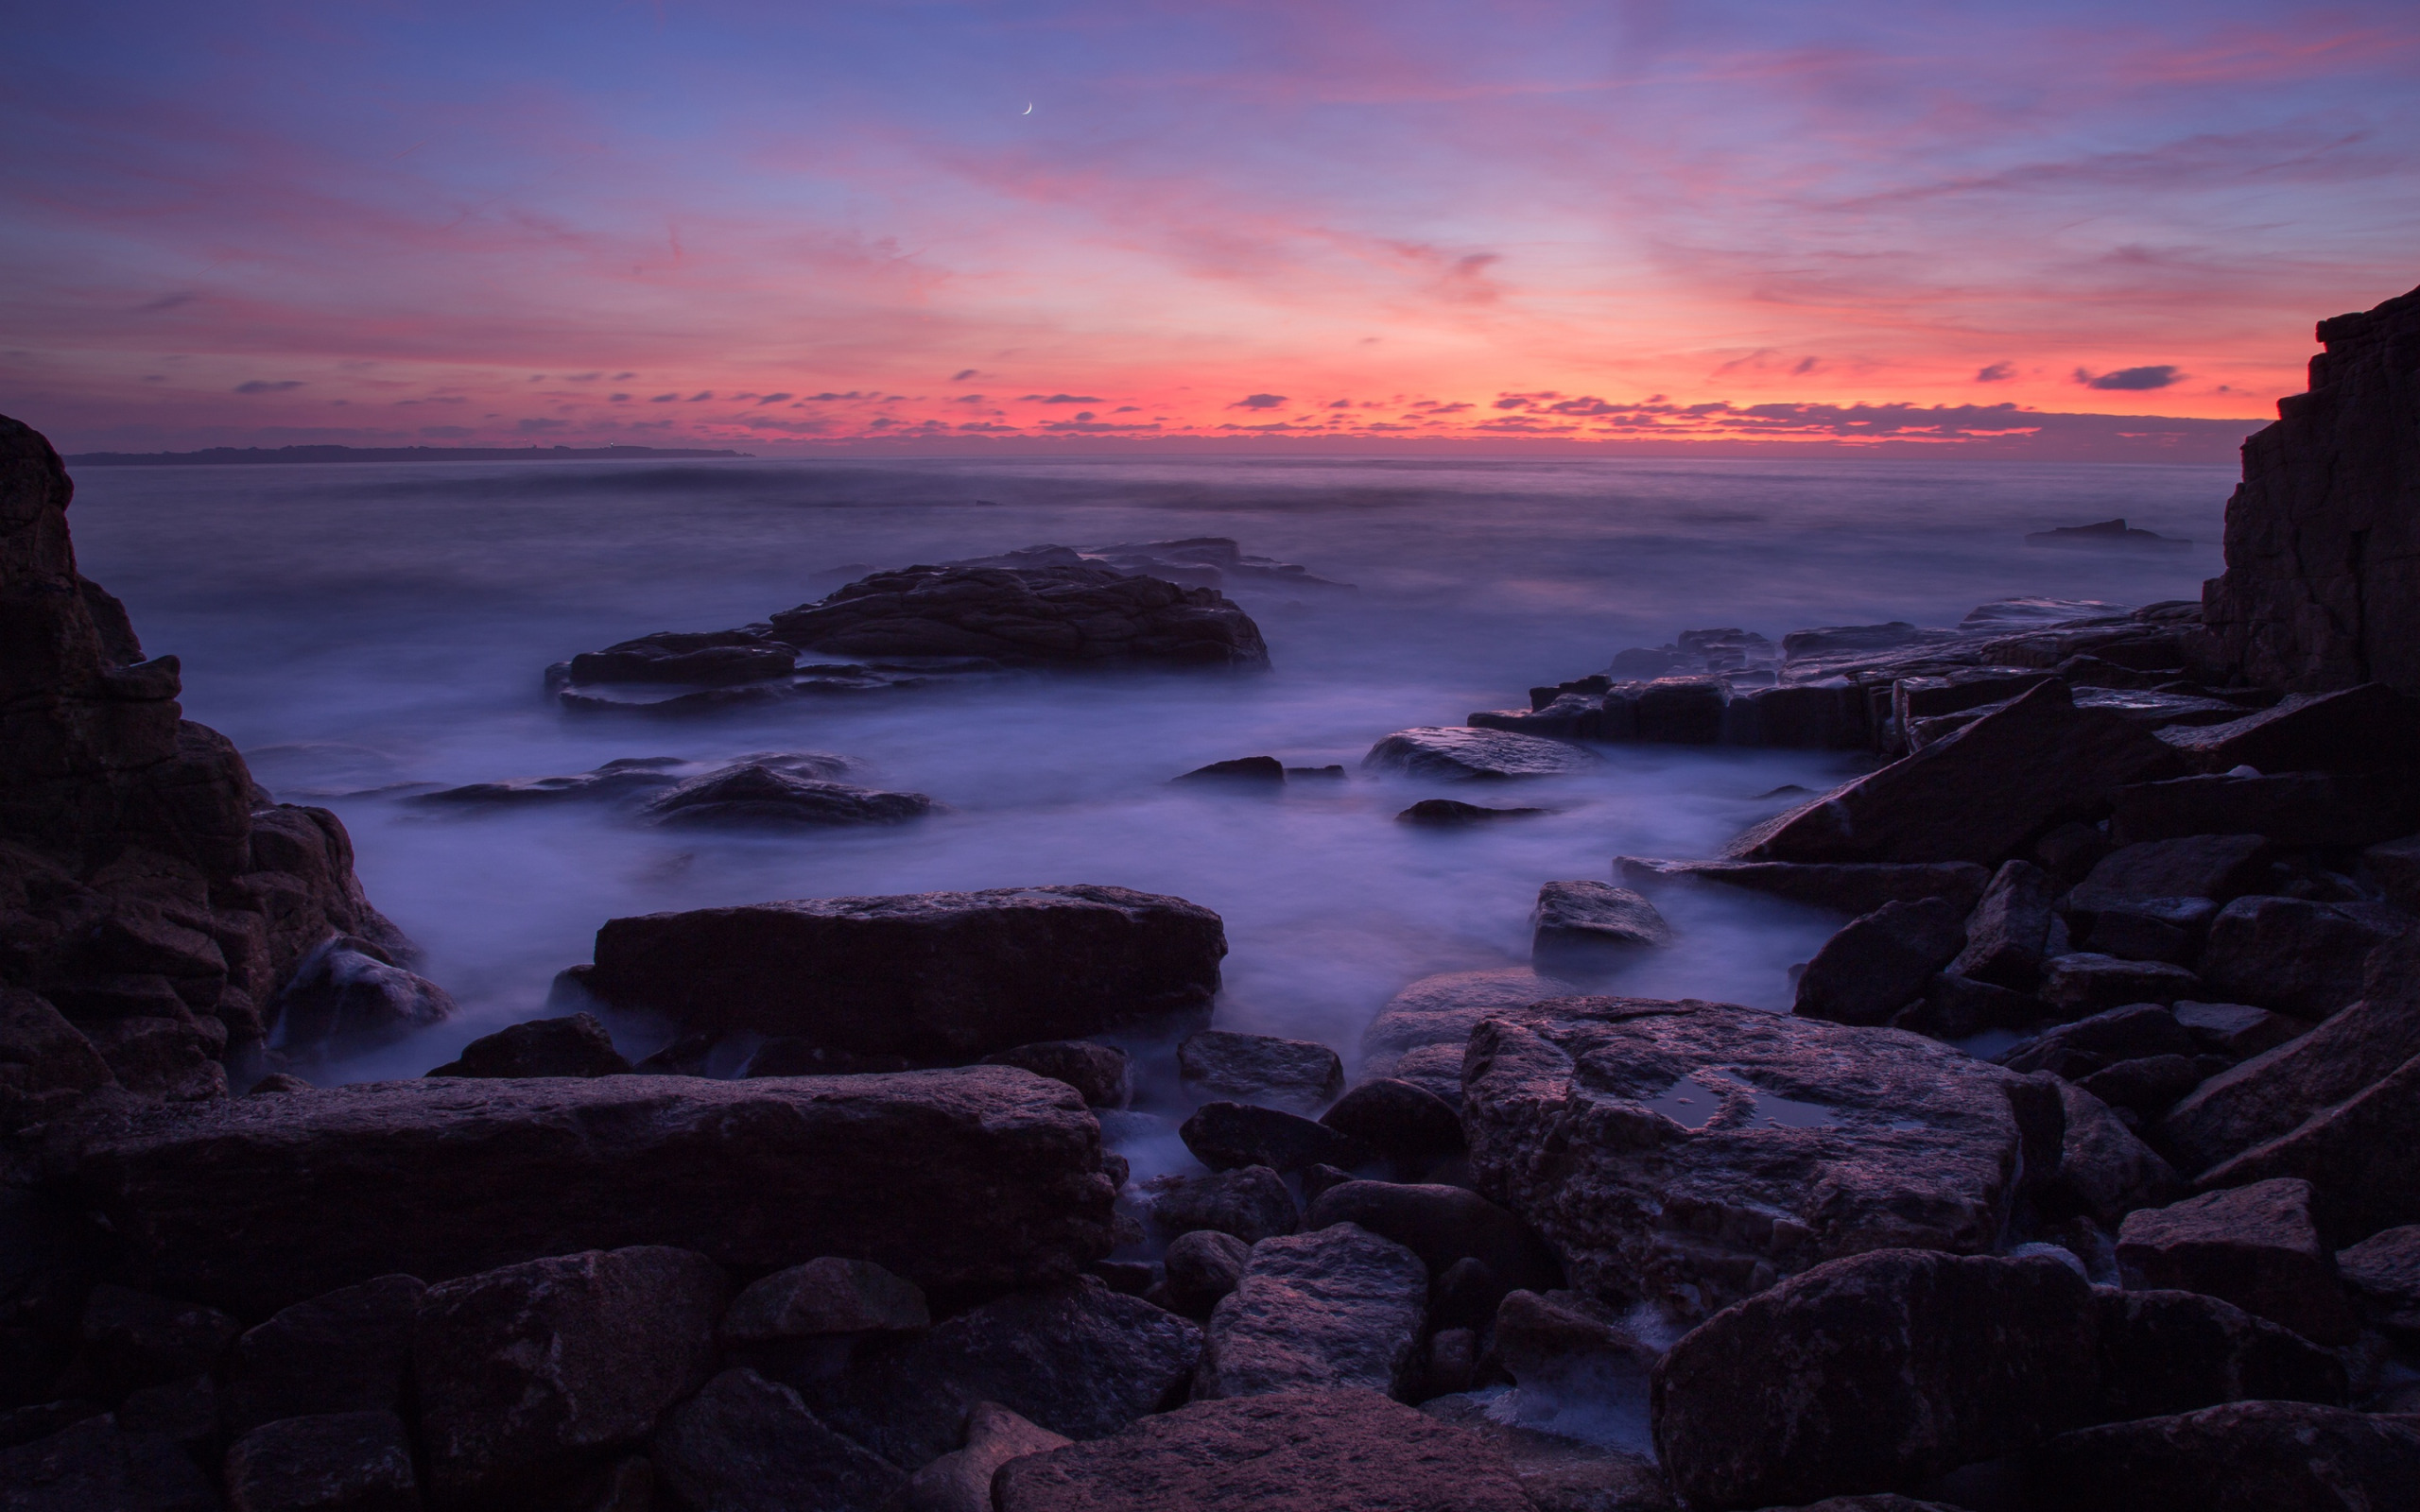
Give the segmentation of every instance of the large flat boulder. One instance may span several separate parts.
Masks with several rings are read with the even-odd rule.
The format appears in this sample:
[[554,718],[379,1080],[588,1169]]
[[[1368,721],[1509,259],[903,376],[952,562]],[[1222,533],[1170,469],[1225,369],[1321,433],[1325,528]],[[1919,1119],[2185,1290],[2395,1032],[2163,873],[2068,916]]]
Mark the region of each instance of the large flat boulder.
[[993,1486],[998,1512],[1192,1512],[1196,1509],[1249,1508],[1255,1512],[1534,1512],[1535,1505],[1500,1454],[1483,1439],[1370,1391],[1337,1389],[1294,1391],[1192,1403],[1177,1411],[1149,1417],[1113,1437],[1012,1460],[999,1470]]
[[2183,765],[2174,751],[2149,731],[2107,710],[2076,708],[2064,683],[2048,682],[2012,700],[2006,706],[1908,756],[1748,831],[1725,850],[1731,859],[1810,863],[1910,863],[1962,861],[1993,866],[2058,820],[2085,816],[2119,786],[2176,774]]
[[1462,1111],[1478,1186],[1555,1246],[1577,1286],[1614,1302],[1644,1294],[1682,1315],[1703,1315],[1829,1259],[1890,1246],[1985,1254],[1996,1246],[2027,1168],[2047,1177],[2057,1167],[2064,1115],[2049,1079],[2022,1077],[1916,1035],[1796,1019],[1722,1004],[1571,998],[1482,1022],[1471,1040]]
[[2081,1275],[2054,1258],[1962,1257],[1896,1249],[1832,1262],[1719,1314],[1680,1340],[1657,1366],[1652,1382],[1656,1446],[1684,1501],[1693,1508],[1745,1509],[1803,1504],[1843,1493],[1909,1491],[1960,1466],[1998,1457],[2088,1422],[2099,1385],[2098,1324],[2091,1289]]
[[57,1133],[52,1170],[74,1202],[108,1219],[137,1283],[256,1316],[346,1285],[402,1271],[434,1283],[552,1253],[673,1243],[748,1273],[834,1256],[872,1260],[932,1291],[964,1296],[1063,1280],[1112,1248],[1113,1181],[1102,1174],[1098,1126],[1071,1088],[1009,1067],[731,1082],[675,1076],[395,1081],[192,1105],[128,1108]]
[[1169,1015],[1204,1011],[1218,988],[1226,944],[1219,917],[1184,900],[1105,885],[1071,885],[977,891],[804,900],[611,919],[599,930],[586,988],[608,1002],[660,1011],[687,1027],[793,1037],[856,1054],[898,1054],[920,1059],[965,1059],[1035,1041],[1074,1039]]
[[1361,763],[1366,769],[1401,771],[1412,776],[1452,781],[1493,780],[1561,776],[1594,770],[1602,760],[1585,747],[1533,735],[1490,730],[1455,727],[1418,727],[1392,733],[1376,742]]

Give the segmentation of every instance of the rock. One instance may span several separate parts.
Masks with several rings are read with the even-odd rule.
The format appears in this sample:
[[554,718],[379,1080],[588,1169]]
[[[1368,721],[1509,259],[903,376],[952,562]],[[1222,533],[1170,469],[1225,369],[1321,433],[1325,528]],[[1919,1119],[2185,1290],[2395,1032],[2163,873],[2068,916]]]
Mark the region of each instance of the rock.
[[859,1348],[846,1374],[795,1382],[811,1411],[825,1423],[896,1465],[923,1465],[962,1445],[969,1416],[979,1402],[993,1401],[1052,1432],[1079,1440],[1100,1438],[1177,1400],[1202,1352],[1202,1332],[1196,1325],[1142,1300],[1093,1285],[1075,1285],[1011,1295],[949,1318],[922,1334],[883,1337]]
[[2093,953],[2073,953],[2051,957],[2046,964],[2040,996],[2057,1017],[2067,1020],[2080,1019],[2124,1005],[2141,1004],[2169,1005],[2200,989],[2200,981],[2190,970],[2160,962],[2128,960]]
[[403,1405],[414,1323],[424,1286],[414,1277],[392,1274],[288,1306],[241,1335],[236,1344],[225,1396],[228,1425],[238,1434],[285,1418],[309,1415],[399,1411]]
[[0,1506],[10,1512],[216,1512],[221,1504],[211,1484],[182,1449],[162,1435],[122,1433],[109,1416],[86,1418],[50,1436],[0,1452]]
[[2249,891],[2262,874],[2271,847],[2263,836],[2252,835],[2201,835],[2122,846],[2101,858],[2068,899],[2067,908],[2088,914],[2141,899],[2205,898],[2223,902]]
[[2127,1215],[2118,1236],[2118,1262],[2149,1286],[2177,1288],[2218,1297],[2326,1345],[2350,1343],[2359,1329],[2311,1215],[2311,1185],[2298,1179],[2273,1179],[2191,1197],[2164,1209],[2142,1209]]
[[2088,813],[2118,786],[2169,775],[2178,760],[2156,737],[2107,711],[2075,708],[2064,686],[2053,681],[2014,699],[2004,708],[1882,768],[1748,831],[1725,851],[1732,859],[1813,863],[1901,863],[1962,861],[1996,865],[2031,836],[2066,818]]
[[1219,916],[1182,900],[1107,886],[1079,885],[880,897],[809,900],[611,919],[599,930],[587,989],[608,1002],[653,1008],[688,1026],[797,1036],[850,1052],[961,1059],[1043,1040],[1071,1038],[1205,1008],[1216,990],[1226,940]]
[[2282,847],[2364,847],[2408,834],[2420,816],[2420,799],[2407,780],[2397,775],[2282,771],[2273,775],[2200,775],[2118,788],[2113,795],[2112,829],[2129,843],[2202,835],[2258,834]]
[[979,1295],[1066,1279],[1115,1246],[1097,1125],[1070,1089],[1007,1067],[888,1075],[733,1082],[686,1077],[405,1081],[147,1109],[61,1133],[60,1181],[76,1202],[106,1216],[125,1242],[130,1273],[166,1291],[224,1301],[253,1315],[399,1268],[443,1280],[580,1245],[602,1247],[676,1240],[740,1271],[771,1269],[831,1254],[871,1259],[935,1292]]
[[2241,1060],[2273,1049],[2308,1032],[2310,1026],[2304,1022],[2249,1005],[2215,1003],[2178,1002],[2173,1008],[2174,1017],[2189,1031],[2197,1047]]
[[1488,1019],[1472,1039],[1463,1116],[1478,1190],[1512,1211],[1556,1248],[1577,1288],[1611,1301],[1644,1295],[1681,1315],[1703,1315],[1837,1255],[1899,1246],[1972,1253],[1996,1247],[2026,1167],[2047,1176],[2055,1169],[2062,1121],[2054,1083],[2019,1077],[1918,1036],[1840,1026],[1724,1005],[1574,998],[1514,1020]]
[[2233,1000],[2279,1010],[2306,1020],[2324,1020],[2360,997],[2368,954],[2388,936],[2350,914],[2324,903],[2285,897],[2245,897],[2229,903],[2211,923],[2200,971],[2212,989]]
[[724,686],[788,677],[797,657],[794,648],[745,630],[699,633],[659,632],[573,658],[566,673],[572,682],[645,682]]
[[2049,936],[2055,889],[2052,880],[2037,867],[2019,859],[2004,863],[1964,922],[1964,945],[1948,969],[1953,974],[2020,991],[2030,991],[2037,985]]
[[1224,1101],[1202,1104],[1179,1128],[1187,1150],[1216,1172],[1257,1164],[1287,1173],[1319,1162],[1351,1168],[1374,1158],[1360,1142],[1325,1125],[1281,1110]]
[[2363,860],[2391,898],[2408,910],[2420,904],[2420,834],[2373,846],[2363,852]]
[[2406,689],[2420,685],[2411,647],[2420,643],[2406,566],[2413,551],[2410,521],[2413,405],[2404,356],[2420,303],[2407,294],[2365,312],[2321,321],[2317,335],[2326,351],[2311,360],[2310,392],[2279,401],[2280,420],[2245,442],[2243,480],[2227,505],[2226,573],[2204,589],[2213,660],[2265,684],[2303,689],[2340,687],[2375,679]]
[[1958,914],[1948,903],[1933,899],[1914,903],[1893,902],[1842,927],[1821,947],[1799,979],[1793,1013],[1800,1017],[1853,1024],[1882,1024],[1924,991],[1927,982],[1960,954],[1966,941]]
[[1580,969],[1583,971],[1638,950],[1669,945],[1673,932],[1650,902],[1635,892],[1593,881],[1548,882],[1541,887],[1531,919],[1533,965],[1542,971]]
[[1156,1194],[1151,1205],[1151,1221],[1162,1234],[1172,1239],[1196,1230],[1212,1230],[1234,1236],[1247,1245],[1296,1231],[1297,1216],[1294,1201],[1279,1173],[1266,1165],[1255,1164],[1188,1181]]
[[1206,1320],[1219,1300],[1236,1290],[1250,1261],[1251,1246],[1242,1238],[1212,1228],[1189,1229],[1171,1242],[1166,1255],[1167,1289],[1172,1312],[1200,1320]]
[[98,1403],[71,1400],[19,1406],[0,1414],[0,1450],[11,1449],[47,1437],[68,1427],[105,1415],[106,1409]]
[[2203,1077],[2194,1061],[2173,1054],[2119,1060],[2081,1079],[2083,1089],[2111,1107],[2124,1108],[2148,1117],[2155,1117],[2191,1091]]
[[1033,1424],[996,1403],[981,1402],[970,1416],[967,1447],[933,1461],[911,1477],[904,1503],[907,1512],[994,1512],[992,1486],[997,1469],[1011,1460],[1068,1446],[1074,1441]]
[[2420,1483],[2420,1427],[2411,1418],[2364,1414],[2320,1404],[2245,1400],[2189,1413],[2087,1428],[2060,1436],[2028,1456],[2028,1485],[2037,1505],[2079,1512],[2332,1512],[2409,1504],[2412,1487]]
[[1785,661],[1793,662],[1842,653],[1884,650],[1927,640],[1927,633],[1909,622],[1892,622],[1881,625],[1819,627],[1791,632],[1784,636],[1781,643]]
[[1403,1396],[1417,1387],[1418,1349],[1426,1314],[1428,1271],[1411,1250],[1345,1222],[1317,1231],[1267,1240],[1255,1245],[1236,1290],[1218,1304],[1208,1326],[1193,1393],[1197,1400],[1343,1386]]
[[742,1290],[722,1316],[716,1334],[726,1347],[805,1336],[879,1332],[910,1332],[929,1327],[932,1320],[922,1290],[871,1262],[825,1257],[767,1276]]
[[933,813],[937,806],[925,794],[876,791],[851,784],[808,779],[764,765],[742,765],[683,782],[647,799],[640,811],[648,821],[665,828],[794,828],[900,823]]
[[1409,1081],[1453,1106],[1459,1106],[1463,1049],[1476,1023],[1492,1013],[1521,1007],[1568,994],[1568,985],[1546,978],[1527,968],[1493,971],[1443,973],[1418,980],[1395,995],[1378,1013],[1364,1033],[1361,1048],[1365,1075]]
[[904,1491],[908,1478],[896,1467],[828,1427],[806,1407],[797,1392],[746,1368],[732,1368],[716,1375],[695,1397],[672,1409],[648,1447],[657,1474],[681,1505],[719,1512],[786,1512],[808,1507],[840,1512],[877,1512]]
[[1380,1076],[1357,1085],[1322,1114],[1320,1122],[1390,1159],[1410,1161],[1458,1154],[1465,1148],[1459,1117],[1453,1107],[1415,1083]]
[[240,1331],[236,1320],[218,1310],[103,1282],[94,1286],[85,1304],[75,1356],[55,1387],[56,1395],[114,1403],[135,1390],[213,1373]]
[[2046,532],[2030,533],[2025,537],[2028,546],[2096,549],[2114,547],[2164,549],[2183,549],[2192,543],[2182,538],[2162,537],[2149,530],[2127,527],[2123,518],[2079,526],[2057,527]]
[[[699,765],[675,757],[619,758],[582,774],[513,779],[470,784],[410,796],[404,800],[415,805],[458,808],[520,807],[573,802],[613,802],[659,792],[683,782],[682,770]],[[782,759],[785,768],[804,776],[834,779],[850,768],[842,758],[816,753],[802,753]]]
[[1222,761],[1191,770],[1170,781],[1175,782],[1206,783],[1215,785],[1270,787],[1282,786],[1286,781],[1286,768],[1274,758],[1261,756]]
[[1939,897],[1962,916],[1975,908],[1993,874],[1982,866],[1962,862],[1910,864],[1803,864],[1776,861],[1676,861],[1623,857],[1614,859],[1615,880],[1642,890],[1672,880],[1695,880],[1762,892],[1796,902],[1854,915],[1869,914],[1889,902],[1916,902]]
[[1090,1108],[1123,1108],[1132,1098],[1132,1080],[1130,1057],[1123,1050],[1084,1040],[1051,1040],[1012,1047],[984,1056],[983,1063],[1017,1067],[1076,1088]]
[[1962,1040],[1991,1028],[2027,1028],[2043,1016],[2042,1004],[2029,995],[1944,971],[1927,980],[1922,998],[1903,1008],[1889,1021],[1889,1026],[1949,1041]]
[[1827,1263],[1719,1314],[1674,1344],[1654,1372],[1655,1444],[1682,1499],[1693,1507],[1739,1508],[1806,1503],[1836,1494],[1914,1487],[1953,1469],[2025,1449],[2086,1421],[2099,1378],[2091,1289],[2069,1266],[2043,1256],[2009,1260],[1890,1248]]
[[1448,781],[1489,780],[1563,776],[1595,769],[1602,760],[1584,747],[1532,735],[1455,727],[1421,727],[1395,732],[1375,743],[1361,764],[1366,770],[1397,770],[1411,776]]
[[[783,1036],[765,1040],[751,1055],[738,1074],[743,1078],[869,1074],[904,1072],[911,1068],[907,1056],[858,1054],[820,1045],[802,1037]],[[650,1074],[660,1068],[648,1066]]]
[[1475,1258],[1504,1286],[1547,1289],[1561,1281],[1560,1268],[1552,1253],[1510,1212],[1469,1190],[1452,1186],[1351,1180],[1327,1189],[1309,1204],[1303,1226],[1305,1232],[1316,1232],[1344,1222],[1406,1247],[1420,1258],[1430,1276],[1442,1276],[1460,1261]]
[[1609,1307],[1573,1292],[1515,1289],[1506,1295],[1494,1317],[1493,1339],[1495,1358],[1527,1392],[1549,1398],[1559,1395],[1586,1402],[1593,1412],[1634,1419],[1636,1435],[1620,1446],[1646,1454],[1653,1452],[1649,1427],[1651,1373],[1661,1352],[1642,1343]]
[[304,959],[273,1005],[281,1023],[277,1041],[290,1054],[334,1055],[390,1043],[453,1017],[457,1010],[452,997],[436,985],[387,960],[385,953],[352,936],[333,936]]
[[2210,899],[2193,898],[2138,899],[2116,902],[2093,915],[2076,915],[2079,923],[2088,922],[2089,932],[2082,940],[2094,953],[2128,960],[2153,961],[2189,968],[2200,959],[2207,928],[2220,910]]
[[85,1092],[114,1080],[111,1068],[91,1041],[43,998],[15,987],[0,984],[0,1132],[10,1132],[43,1122],[71,1108]]
[[528,1021],[471,1041],[456,1059],[426,1074],[432,1076],[482,1077],[593,1076],[629,1074],[632,1067],[614,1047],[611,1036],[593,1015],[583,1012],[562,1018]]
[[130,1393],[114,1414],[120,1432],[166,1437],[190,1453],[206,1460],[223,1444],[219,1394],[216,1383],[209,1376],[198,1376],[187,1380],[147,1387]]
[[2345,1366],[2335,1355],[2290,1329],[2247,1313],[2231,1302],[2189,1290],[2095,1291],[2099,1312],[2100,1393],[2093,1417],[2105,1421],[2163,1416],[2243,1400],[2297,1400],[2341,1405],[2346,1395]]
[[256,1428],[238,1439],[227,1452],[225,1471],[228,1503],[234,1512],[418,1512],[421,1505],[410,1441],[404,1422],[391,1409],[323,1413],[289,1418]]
[[2091,1091],[2071,1083],[2063,1083],[2060,1090],[2066,1114],[2066,1131],[2057,1176],[2052,1183],[2053,1206],[2068,1205],[2105,1228],[2114,1228],[2130,1211],[2172,1203],[2184,1191],[2183,1181],[2169,1163],[2147,1145]]
[[2298,771],[2364,772],[2410,765],[2401,754],[2420,733],[2420,718],[2411,698],[2381,684],[2372,683],[2333,693],[2291,695],[2272,708],[2226,723],[2162,731],[2160,736],[2195,768],[2204,773],[2224,773],[2245,765],[2261,772]]
[[1396,815],[1397,822],[1438,828],[1456,828],[1500,819],[1542,815],[1551,811],[1533,807],[1493,807],[1472,804],[1451,799],[1430,799],[1416,802]]
[[1307,1201],[1315,1201],[1318,1196],[1333,1187],[1357,1178],[1351,1173],[1331,1165],[1316,1163],[1303,1169],[1297,1177],[1304,1198]]
[[2335,1254],[2336,1269],[2361,1311],[2394,1332],[2408,1337],[2420,1330],[2420,1225],[2408,1225],[2381,1231]]
[[1436,1398],[1420,1405],[1423,1414],[1469,1432],[1496,1451],[1507,1462],[1538,1512],[1676,1512],[1669,1486],[1661,1471],[1647,1455],[1623,1452],[1545,1431],[1497,1422],[1484,1398],[1455,1395]]
[[773,638],[804,651],[848,658],[977,657],[1007,665],[1113,666],[1150,665],[1254,670],[1269,666],[1268,649],[1257,627],[1242,610],[1213,589],[1180,587],[1154,577],[1131,576],[1098,562],[1081,562],[1014,569],[918,566],[875,574],[842,587],[819,602],[770,615]]
[[2208,1079],[2172,1110],[2159,1125],[2158,1137],[2187,1171],[2197,1171],[2284,1135],[2326,1108],[2351,1098],[2420,1054],[2420,1014],[2415,1014],[2413,952],[2399,944],[2374,955],[2363,998],[2312,1030]]
[[646,1246],[532,1261],[431,1286],[421,1299],[413,1344],[413,1373],[420,1406],[420,1436],[434,1493],[455,1501],[528,1496],[600,1462],[614,1449],[647,1436],[666,1409],[703,1385],[712,1370],[714,1324],[729,1295],[723,1274],[710,1260],[690,1250]]
[[1341,1512],[1384,1508],[1388,1512],[1535,1512],[1535,1506],[1501,1456],[1481,1439],[1368,1391],[1339,1389],[1283,1392],[1219,1400],[1198,1400],[1177,1411],[1147,1418],[1118,1436],[1014,1460],[1001,1469],[993,1488],[998,1512],[1140,1512],[1147,1508],[1250,1508],[1256,1512]]
[[1187,1037],[1176,1047],[1180,1075],[1187,1083],[1211,1091],[1236,1097],[1265,1098],[1292,1107],[1309,1108],[1325,1103],[1343,1084],[1342,1061],[1333,1050],[1316,1042],[1219,1030],[1203,1030]]

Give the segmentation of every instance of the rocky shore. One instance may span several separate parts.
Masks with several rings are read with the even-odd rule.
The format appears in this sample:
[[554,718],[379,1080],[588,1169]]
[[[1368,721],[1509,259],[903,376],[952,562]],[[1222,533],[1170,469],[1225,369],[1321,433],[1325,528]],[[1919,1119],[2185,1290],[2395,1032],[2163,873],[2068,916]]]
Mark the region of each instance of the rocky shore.
[[[1504,710],[1378,739],[1366,765],[1474,785],[1587,771],[1616,742],[1801,747],[1865,753],[1863,774],[1770,816],[1714,857],[1610,857],[1600,878],[1541,880],[1532,966],[1413,982],[1371,1022],[1354,1067],[1328,1046],[1210,1027],[1228,940],[1218,915],[1184,899],[1055,879],[986,891],[797,900],[607,920],[543,1018],[486,1037],[420,1079],[317,1089],[293,1074],[313,1048],[396,1038],[452,1010],[359,887],[334,816],[268,801],[223,737],[180,718],[174,659],[146,660],[117,603],[74,570],[65,472],[39,435],[0,421],[0,1508],[666,1512],[1270,1508],[1536,1512],[2259,1512],[2420,1506],[2420,673],[2409,665],[2409,536],[2420,515],[2420,294],[2324,324],[2312,388],[2248,446],[2221,576],[2199,605],[1987,604],[1960,626],[1688,631]],[[692,706],[970,665],[1265,664],[1259,629],[1214,587],[1138,574],[1153,562],[1292,576],[1220,543],[1167,542],[866,576],[821,602],[728,634],[646,637],[573,662],[568,689],[648,681]],[[838,759],[788,751],[706,768],[660,758],[426,795],[436,810],[593,799],[648,823],[896,822],[931,800],[852,786]],[[1840,927],[1798,971],[1792,1012],[1592,993],[1609,968],[1687,945],[1657,905],[1717,886],[1832,910]],[[1142,1074],[1197,1101],[1175,1136],[1210,1175],[1137,1184],[1103,1138]],[[658,1014],[678,1037],[634,1066],[593,1014]],[[1187,776],[1241,789],[1343,776],[1242,759]],[[1422,824],[1518,823],[1534,810],[1429,799],[1403,816]],[[1102,1041],[1142,1028],[1173,1047],[1161,1066]]]

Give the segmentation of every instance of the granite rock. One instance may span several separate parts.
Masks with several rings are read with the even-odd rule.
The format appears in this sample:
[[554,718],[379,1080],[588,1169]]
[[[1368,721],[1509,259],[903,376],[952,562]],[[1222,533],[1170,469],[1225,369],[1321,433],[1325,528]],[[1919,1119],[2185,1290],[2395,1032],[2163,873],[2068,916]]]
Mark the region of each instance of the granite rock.
[[1428,1270],[1412,1251],[1347,1222],[1255,1245],[1235,1291],[1219,1303],[1208,1325],[1193,1396],[1208,1400],[1311,1389],[1357,1388],[1401,1397],[1415,1388],[1419,1342],[1426,1325]]

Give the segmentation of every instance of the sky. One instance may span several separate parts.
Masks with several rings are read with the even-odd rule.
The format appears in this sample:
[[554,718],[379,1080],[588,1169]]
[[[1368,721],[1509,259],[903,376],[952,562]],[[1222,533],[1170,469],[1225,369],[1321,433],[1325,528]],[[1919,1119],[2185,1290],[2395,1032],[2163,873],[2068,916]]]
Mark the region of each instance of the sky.
[[1370,451],[1775,447],[2212,460],[2302,387],[2314,322],[2420,284],[2420,6],[2202,1],[1824,4],[1818,0],[948,4],[639,0],[313,3],[0,0],[0,406],[72,451],[293,444],[718,446],[769,455],[844,450],[1021,453],[1094,447]]

